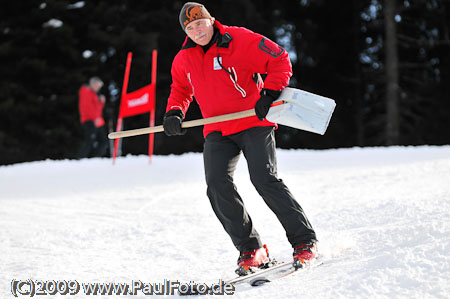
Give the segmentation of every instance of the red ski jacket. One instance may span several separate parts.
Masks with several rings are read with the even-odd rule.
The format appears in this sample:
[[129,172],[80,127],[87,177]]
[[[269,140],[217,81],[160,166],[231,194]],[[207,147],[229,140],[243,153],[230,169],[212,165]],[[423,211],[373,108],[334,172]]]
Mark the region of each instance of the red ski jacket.
[[[292,75],[292,68],[288,54],[285,50],[275,43],[261,35],[242,27],[234,27],[222,25],[216,19],[214,26],[220,33],[216,43],[205,53],[202,47],[194,43],[188,36],[174,59],[172,66],[172,83],[166,111],[177,109],[181,109],[185,114],[194,96],[198,103],[202,114],[204,118],[248,110],[253,108],[259,98],[261,89],[282,90],[287,86]],[[276,126],[267,120],[261,121],[255,116],[248,118],[204,125],[204,134],[205,138],[211,131],[220,131],[224,136],[236,133],[252,127],[261,126]],[[260,74],[268,74],[263,83]]]
[[87,85],[83,85],[79,90],[79,104],[80,122],[83,123],[87,121],[94,121],[97,127],[103,125],[102,122],[104,123],[102,116],[102,111],[104,104],[100,100],[97,94]]

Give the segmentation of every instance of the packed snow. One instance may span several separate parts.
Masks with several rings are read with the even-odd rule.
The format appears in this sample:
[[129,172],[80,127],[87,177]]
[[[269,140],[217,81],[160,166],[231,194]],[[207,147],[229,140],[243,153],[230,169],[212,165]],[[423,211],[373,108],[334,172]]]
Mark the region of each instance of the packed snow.
[[[119,158],[113,166],[111,159],[93,159],[32,162],[0,167],[0,298],[13,298],[12,289],[18,281],[75,281],[81,284],[91,282],[131,283],[138,281],[150,285],[171,281],[213,284],[233,277],[238,253],[212,211],[206,193],[201,153],[190,153],[178,156],[154,156],[150,165],[146,156],[130,156]],[[237,285],[233,298],[450,298],[450,146],[404,147],[357,148],[322,150],[278,150],[278,168],[279,174],[306,212],[318,235],[320,252],[324,261],[323,265],[259,287]],[[235,181],[256,227],[272,256],[285,261],[292,260],[292,249],[279,222],[255,191],[249,179],[245,161],[242,156],[235,175]],[[81,287],[77,294],[67,298],[111,298],[115,296],[87,296]],[[120,298],[147,298],[144,293],[137,291],[136,295],[116,296]],[[21,294],[16,292],[19,297],[27,297],[27,285],[22,285]]]

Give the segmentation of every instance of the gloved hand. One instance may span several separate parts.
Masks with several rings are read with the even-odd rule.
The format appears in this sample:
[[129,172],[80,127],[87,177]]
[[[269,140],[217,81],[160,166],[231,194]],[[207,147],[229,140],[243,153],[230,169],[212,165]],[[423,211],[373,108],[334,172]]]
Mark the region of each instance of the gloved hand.
[[256,102],[255,107],[255,111],[256,115],[260,121],[263,121],[264,119],[267,115],[271,105],[279,96],[281,93],[281,91],[276,91],[268,89],[264,89],[260,91],[261,98]]
[[187,130],[181,128],[181,124],[184,116],[184,114],[182,110],[177,109],[175,110],[170,110],[165,113],[163,123],[164,131],[167,136],[183,135],[185,134]]

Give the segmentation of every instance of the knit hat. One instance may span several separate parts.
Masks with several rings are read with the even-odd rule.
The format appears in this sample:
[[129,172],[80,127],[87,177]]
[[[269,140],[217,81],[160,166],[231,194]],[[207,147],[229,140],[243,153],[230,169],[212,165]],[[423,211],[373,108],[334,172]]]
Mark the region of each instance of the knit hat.
[[207,10],[202,4],[194,2],[188,2],[183,5],[183,6],[180,12],[179,18],[180,24],[183,30],[185,30],[186,26],[191,22],[196,20],[199,19],[211,18],[211,16]]

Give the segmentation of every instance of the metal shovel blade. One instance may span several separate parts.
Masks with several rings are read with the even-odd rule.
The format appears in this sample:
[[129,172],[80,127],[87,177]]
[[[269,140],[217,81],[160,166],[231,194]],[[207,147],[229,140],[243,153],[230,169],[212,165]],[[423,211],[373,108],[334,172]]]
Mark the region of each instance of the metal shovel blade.
[[284,104],[271,107],[266,117],[267,120],[278,124],[287,126],[323,135],[327,128],[336,105],[335,100],[298,89],[286,87],[283,91],[275,103],[283,100]]

